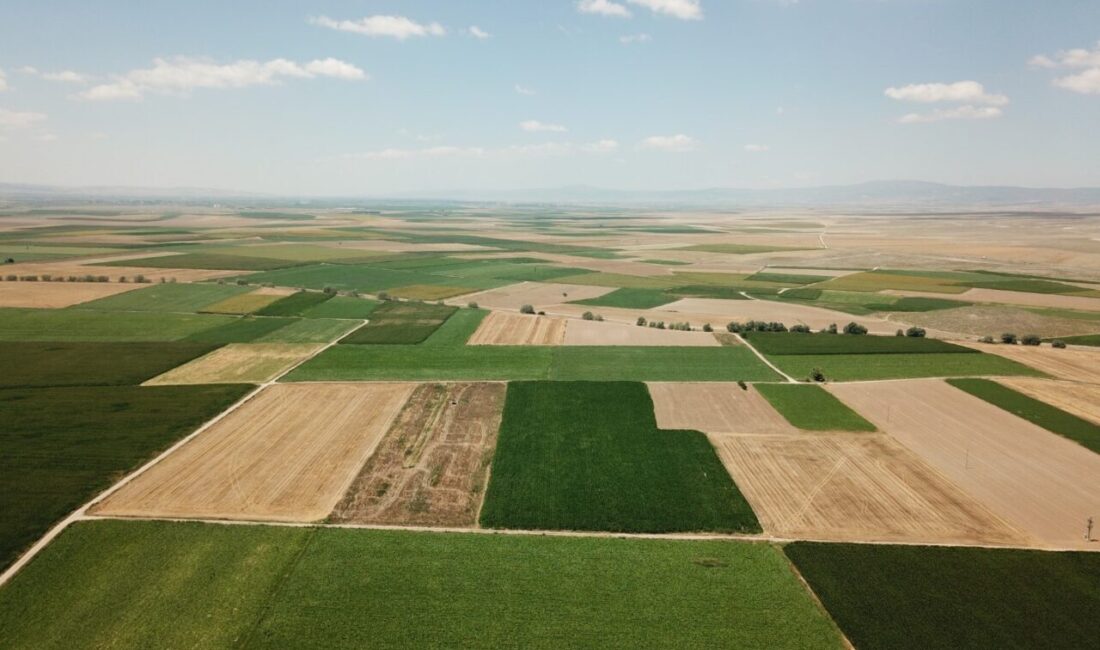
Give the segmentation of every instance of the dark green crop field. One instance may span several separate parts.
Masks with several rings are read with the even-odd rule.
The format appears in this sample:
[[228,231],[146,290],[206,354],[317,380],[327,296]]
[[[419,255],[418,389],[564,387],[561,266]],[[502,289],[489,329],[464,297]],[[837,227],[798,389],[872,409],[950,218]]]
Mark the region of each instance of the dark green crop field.
[[315,307],[333,298],[331,293],[300,291],[283,298],[256,311],[254,315],[265,316],[298,316],[304,311],[310,308]]
[[980,354],[977,350],[949,343],[938,339],[886,336],[831,334],[816,334],[765,332],[753,332],[749,334],[749,342],[761,352],[767,355],[823,355],[940,353]]
[[573,304],[612,307],[647,309],[656,307],[673,302],[680,297],[655,289],[643,289],[621,288],[599,297],[583,300],[573,301]]
[[337,296],[323,303],[304,310],[300,315],[305,318],[366,319],[380,303],[376,301],[360,298],[341,296]]
[[147,387],[126,386],[10,389],[0,389],[0,467],[0,566],[7,566],[21,550],[43,534],[49,526],[97,493],[236,401],[253,387],[234,385]]
[[215,345],[200,343],[166,342],[144,343],[92,342],[0,342],[0,359],[4,359],[4,371],[0,378],[0,388],[27,387],[115,385],[135,385],[215,349]]
[[766,648],[778,650],[841,647],[839,633],[799,582],[781,551],[771,545],[725,542],[523,537],[154,522],[97,521],[75,524],[0,592],[0,637],[7,648],[126,647],[251,648]]
[[302,265],[304,262],[252,256],[237,256],[229,254],[207,253],[186,253],[178,255],[164,256],[99,263],[93,266],[112,266],[177,269],[237,270],[244,271],[262,271],[285,268]]
[[807,543],[801,542],[785,546],[785,551],[854,645],[865,650],[987,649],[1082,648],[1095,646],[1100,630],[1100,553],[1077,553],[968,548]]
[[1050,431],[1070,439],[1095,452],[1100,454],[1100,426],[991,380],[966,378],[947,380],[950,384]]
[[876,427],[824,389],[816,385],[788,384],[757,384],[755,387],[775,409],[794,426],[808,430],[833,431],[875,431]]
[[260,317],[245,316],[233,318],[229,321],[216,327],[199,331],[185,337],[183,341],[216,343],[218,344],[252,342],[296,322],[295,318]]
[[142,312],[120,312],[73,309],[28,309],[0,308],[0,341],[169,341],[180,340],[235,323],[239,317],[225,315]]
[[253,291],[252,287],[227,284],[223,285],[210,283],[166,283],[152,285],[139,289],[83,303],[71,308],[73,310],[138,311],[163,312],[197,312],[208,306],[229,298]]
[[491,477],[480,519],[483,526],[506,528],[652,532],[697,531],[760,532],[760,527],[752,510],[731,479],[705,435],[699,432],[658,430],[653,412],[653,405],[644,384],[621,382],[512,382],[509,386]]
[[457,307],[427,303],[390,301],[379,305],[372,311],[369,323],[344,338],[340,343],[349,344],[386,344],[395,345],[420,343],[426,339],[456,311]]

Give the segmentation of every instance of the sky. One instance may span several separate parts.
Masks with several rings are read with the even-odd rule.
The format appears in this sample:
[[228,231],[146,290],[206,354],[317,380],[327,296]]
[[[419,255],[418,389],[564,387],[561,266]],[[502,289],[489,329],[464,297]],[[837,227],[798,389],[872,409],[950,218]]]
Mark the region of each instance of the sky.
[[304,196],[396,196],[452,190],[514,190],[581,185],[628,190],[801,187],[904,178],[967,185],[1100,186],[1100,3],[1096,0],[424,0],[172,2],[5,0],[0,7],[0,182],[90,186],[197,187]]

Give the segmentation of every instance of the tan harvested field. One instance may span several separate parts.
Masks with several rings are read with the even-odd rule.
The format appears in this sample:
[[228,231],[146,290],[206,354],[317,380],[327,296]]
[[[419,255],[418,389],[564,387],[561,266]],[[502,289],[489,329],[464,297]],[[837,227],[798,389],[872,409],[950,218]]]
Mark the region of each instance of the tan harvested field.
[[263,383],[269,381],[288,368],[313,354],[322,346],[318,344],[293,344],[238,343],[226,345],[147,381],[143,385],[173,385],[227,383]]
[[2,270],[4,274],[28,275],[79,276],[91,275],[96,276],[107,276],[113,284],[122,276],[131,279],[140,274],[154,282],[159,282],[162,277],[168,279],[174,278],[180,282],[192,282],[240,274],[240,271],[153,268],[88,265],[92,260],[63,260],[57,261],[28,262],[5,265]]
[[467,342],[468,345],[561,345],[566,332],[566,320],[557,318],[506,312],[491,312],[485,318]]
[[841,325],[854,320],[868,327],[870,333],[893,334],[898,329],[898,323],[875,317],[857,316],[823,308],[766,300],[736,300],[697,298],[685,298],[648,312],[659,319],[674,320],[676,314],[693,315],[697,318],[701,315],[709,315],[714,325],[723,324],[731,320],[745,321],[752,320],[780,321],[789,325],[801,323],[816,329],[824,328],[833,323]]
[[252,291],[250,295],[272,296],[280,297],[284,297],[298,293],[298,289],[286,287],[262,287],[253,291]]
[[1096,384],[1100,384],[1100,349],[1075,346],[1065,349],[1056,349],[1045,344],[1040,346],[1007,345],[999,344],[967,344],[972,348],[999,355],[1032,367],[1056,378]]
[[923,327],[977,337],[989,335],[995,337],[1006,331],[1021,333],[1032,333],[1045,337],[1069,336],[1095,333],[1100,326],[1096,321],[1043,314],[1020,307],[988,305],[975,305],[971,306],[925,312],[908,312],[903,314],[905,321]]
[[330,516],[332,521],[341,522],[475,527],[498,434],[506,387],[504,383],[420,384]]
[[552,283],[523,282],[495,289],[465,295],[447,302],[451,304],[464,305],[468,302],[476,302],[484,308],[518,311],[523,305],[529,304],[538,309],[543,307],[573,300],[596,298],[611,292],[614,288],[606,287]]
[[5,282],[0,283],[0,307],[47,308],[62,308],[143,287],[148,285],[134,284],[80,282]]
[[570,346],[671,346],[712,347],[721,345],[713,334],[699,331],[692,332],[653,328],[615,322],[588,321],[581,319],[570,319],[565,330],[564,344]]
[[1019,377],[997,379],[998,382],[1024,393],[1032,397],[1080,417],[1100,424],[1100,384],[1086,384],[1069,381],[1060,381],[1044,379]]
[[267,294],[254,291],[249,293],[231,297],[207,306],[202,309],[203,312],[210,313],[241,314],[250,314],[279,300],[284,294]]
[[272,385],[96,506],[93,513],[115,516],[244,519],[302,522],[320,521],[331,512],[415,388],[411,383]]
[[787,537],[826,540],[990,544],[1025,544],[1027,537],[946,480],[895,441],[882,434],[829,434],[825,435],[765,435],[711,436],[722,460],[753,507],[766,533]]
[[[1100,311],[1100,298],[1080,296],[1032,293],[981,288],[975,288],[950,297],[954,299],[980,303],[990,303],[1034,307],[1042,307],[1088,311]],[[892,295],[922,297],[943,297],[943,295],[929,292],[900,290],[888,290],[883,293]]]
[[712,382],[648,382],[647,386],[653,402],[658,427],[662,429],[690,429],[712,434],[735,433],[742,434],[797,434],[801,431],[794,427],[751,385],[747,385],[747,390],[743,389],[736,383]]
[[1040,545],[1063,548],[1089,548],[1083,537],[1086,519],[1100,512],[1100,491],[1095,480],[1100,474],[1100,455],[939,380],[931,379],[829,385],[829,390],[916,454],[921,459],[1008,522],[1032,536]]

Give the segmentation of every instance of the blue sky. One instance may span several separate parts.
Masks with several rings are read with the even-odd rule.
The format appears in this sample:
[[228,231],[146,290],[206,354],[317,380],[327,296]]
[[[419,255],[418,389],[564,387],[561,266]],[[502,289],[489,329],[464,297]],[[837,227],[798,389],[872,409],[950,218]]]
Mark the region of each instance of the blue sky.
[[686,189],[710,187],[789,187],[905,178],[967,184],[1100,187],[1100,2],[1093,0],[429,0],[210,2],[63,2],[6,0],[0,12],[0,181],[83,185],[188,186],[313,195],[393,195],[424,190],[537,188],[579,184],[626,189]]

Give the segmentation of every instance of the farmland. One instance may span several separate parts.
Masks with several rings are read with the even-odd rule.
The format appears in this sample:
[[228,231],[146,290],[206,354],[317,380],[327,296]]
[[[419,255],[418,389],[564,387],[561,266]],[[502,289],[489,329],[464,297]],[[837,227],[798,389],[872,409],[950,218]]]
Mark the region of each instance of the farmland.
[[426,339],[457,310],[453,307],[420,303],[385,302],[371,311],[370,322],[342,340],[346,344],[388,344],[395,345],[420,343]]
[[5,372],[0,378],[0,387],[6,388],[115,385],[135,385],[211,351],[213,345],[198,343],[183,343],[53,342],[49,343],[17,342],[0,343],[0,358],[5,359]]
[[768,358],[784,372],[796,378],[807,378],[815,368],[820,369],[829,381],[875,380],[929,377],[996,376],[1044,376],[1039,370],[996,355],[988,354],[977,355],[953,353],[900,353],[896,354],[835,354],[813,355],[775,355]]
[[793,425],[803,430],[824,431],[874,431],[876,427],[818,386],[810,385],[768,384],[760,384],[757,388],[769,403]]

